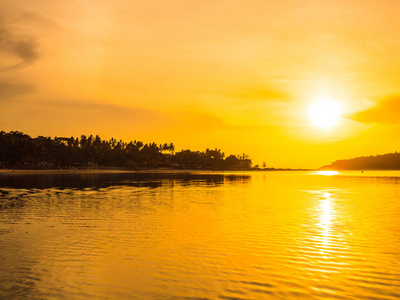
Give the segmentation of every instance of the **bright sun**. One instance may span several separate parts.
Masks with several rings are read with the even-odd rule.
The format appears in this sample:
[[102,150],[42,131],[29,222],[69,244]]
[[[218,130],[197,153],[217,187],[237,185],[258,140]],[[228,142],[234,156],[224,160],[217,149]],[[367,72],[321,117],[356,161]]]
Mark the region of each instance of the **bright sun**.
[[326,98],[322,98],[324,99],[319,99],[314,102],[310,107],[308,116],[313,125],[321,129],[327,129],[331,128],[335,126],[339,123],[341,112],[341,108],[340,104],[336,101],[332,99]]

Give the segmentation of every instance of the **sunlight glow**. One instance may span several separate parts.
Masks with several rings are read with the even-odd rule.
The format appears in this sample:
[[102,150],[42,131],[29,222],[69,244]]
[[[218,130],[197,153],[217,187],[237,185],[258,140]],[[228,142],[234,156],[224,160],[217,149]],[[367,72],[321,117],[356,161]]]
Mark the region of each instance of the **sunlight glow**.
[[332,99],[328,98],[321,98],[314,102],[309,109],[308,117],[312,124],[316,127],[323,129],[328,129],[336,126],[339,122],[342,111],[340,104],[336,101]]
[[320,175],[330,176],[334,175],[338,175],[340,173],[336,171],[317,171],[317,174]]

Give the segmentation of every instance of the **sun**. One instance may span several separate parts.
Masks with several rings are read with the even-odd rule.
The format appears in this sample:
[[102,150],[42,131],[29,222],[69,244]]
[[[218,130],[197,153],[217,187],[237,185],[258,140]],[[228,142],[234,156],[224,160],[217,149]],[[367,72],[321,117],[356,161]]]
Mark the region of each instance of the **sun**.
[[333,99],[327,98],[322,98],[317,100],[309,107],[308,115],[309,119],[314,126],[323,129],[329,129],[336,126],[340,122],[341,108],[339,102]]

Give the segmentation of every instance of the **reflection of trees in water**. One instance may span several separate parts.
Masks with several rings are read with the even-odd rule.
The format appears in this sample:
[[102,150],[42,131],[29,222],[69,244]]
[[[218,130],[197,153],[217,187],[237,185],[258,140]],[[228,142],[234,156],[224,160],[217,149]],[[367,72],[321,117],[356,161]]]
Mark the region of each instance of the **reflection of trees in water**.
[[155,189],[163,187],[171,190],[177,186],[186,187],[201,187],[203,188],[220,186],[226,184],[246,184],[251,180],[251,176],[244,174],[206,174],[158,173],[129,173],[107,174],[83,174],[16,174],[8,175],[0,174],[0,210],[6,210],[23,208],[32,196],[36,197],[41,193],[41,202],[45,205],[48,200],[51,202],[55,199],[49,199],[61,193],[65,196],[59,197],[65,200],[67,195],[71,194],[71,201],[74,201],[76,194],[73,190],[77,190],[84,191],[88,189],[98,191],[102,189],[116,187],[130,187]]
[[42,189],[55,187],[60,188],[66,188],[83,189],[87,188],[96,189],[105,188],[113,186],[127,186],[142,187],[157,188],[164,185],[178,184],[184,186],[188,185],[203,186],[216,186],[226,184],[243,184],[247,183],[251,180],[251,176],[246,174],[204,174],[160,173],[127,173],[107,174],[93,173],[89,174],[81,173],[79,174],[5,174],[0,175],[0,187],[7,187],[25,189],[37,188]]
[[13,191],[5,190],[0,188],[0,210],[7,209],[13,209],[21,207],[23,207],[25,203],[26,202],[22,200],[31,192],[27,191],[25,192],[17,191]]

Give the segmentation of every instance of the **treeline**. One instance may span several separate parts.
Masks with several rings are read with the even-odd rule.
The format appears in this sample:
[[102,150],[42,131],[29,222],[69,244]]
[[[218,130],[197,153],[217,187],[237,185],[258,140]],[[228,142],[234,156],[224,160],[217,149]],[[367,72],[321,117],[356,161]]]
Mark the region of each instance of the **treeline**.
[[160,168],[193,169],[232,170],[243,170],[251,168],[252,162],[246,154],[240,155],[231,155],[227,156],[219,149],[200,151],[182,150],[176,153],[174,143],[157,144],[153,143],[145,143],[138,141],[125,142],[112,138],[108,140],[103,140],[97,135],[74,137],[52,137],[39,136],[34,138],[22,132],[16,131],[6,132],[0,131],[0,168],[9,168],[82,168],[114,167],[131,169]]
[[336,170],[400,170],[400,153],[396,152],[380,155],[359,157],[350,159],[338,160],[329,165],[321,167],[320,169],[327,170],[327,169]]

